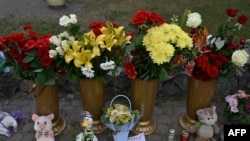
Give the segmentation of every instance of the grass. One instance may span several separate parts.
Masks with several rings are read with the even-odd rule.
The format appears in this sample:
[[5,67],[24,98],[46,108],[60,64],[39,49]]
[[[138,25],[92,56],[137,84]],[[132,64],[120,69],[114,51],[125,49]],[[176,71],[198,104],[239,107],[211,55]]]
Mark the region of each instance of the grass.
[[[185,9],[189,9],[193,11],[199,12],[202,16],[203,20],[202,24],[208,26],[210,33],[214,33],[221,22],[227,19],[225,8],[235,8],[239,9],[239,14],[246,14],[250,19],[250,1],[246,0],[211,0],[207,1],[203,0],[142,0],[119,0],[121,1],[113,0],[66,0],[67,3],[80,3],[85,5],[84,7],[74,12],[78,18],[79,22],[83,28],[87,28],[89,23],[93,21],[113,21],[121,25],[124,25],[128,31],[127,26],[131,19],[134,13],[139,9],[144,9],[157,12],[158,13],[165,18],[168,23],[173,15],[179,15],[181,16]],[[21,29],[21,25],[28,23],[32,24],[36,30],[40,33],[49,33],[56,34],[63,29],[58,25],[58,19],[51,17],[28,16],[15,14],[11,14],[0,20],[0,35],[6,35],[12,32],[17,31]],[[250,38],[250,20],[237,35],[247,38]]]

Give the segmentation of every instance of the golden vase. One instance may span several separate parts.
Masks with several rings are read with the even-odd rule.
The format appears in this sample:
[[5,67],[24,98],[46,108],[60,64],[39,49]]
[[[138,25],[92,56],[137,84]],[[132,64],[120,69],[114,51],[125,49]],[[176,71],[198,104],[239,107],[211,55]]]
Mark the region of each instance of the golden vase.
[[86,111],[90,112],[93,117],[94,121],[92,125],[92,130],[97,134],[101,133],[105,130],[108,128],[100,121],[100,120],[102,113],[102,108],[105,107],[105,94],[104,83],[102,80],[98,79],[80,79],[79,82],[80,93],[81,97],[83,110]]
[[59,103],[58,90],[58,86],[57,84],[49,85],[41,85],[37,84],[34,86],[33,93],[33,97],[36,111],[38,115],[48,115],[52,113],[54,114],[54,119],[52,120],[53,128],[53,129],[55,136],[60,134],[66,127],[66,121],[62,118],[59,115]]
[[211,104],[212,99],[216,88],[217,82],[215,79],[208,81],[204,81],[197,79],[193,77],[190,77],[188,80],[188,86],[186,106],[186,113],[182,114],[179,118],[179,122],[182,128],[183,128],[188,131],[189,131],[191,125],[195,124],[195,123],[198,119],[198,115],[197,117],[196,112],[199,109],[209,107]]
[[145,136],[146,135],[153,133],[155,131],[157,124],[156,126],[156,122],[152,117],[152,115],[158,90],[159,79],[151,80],[145,80],[135,79],[131,81],[132,92],[131,95],[132,109],[135,109],[140,111],[140,119],[137,124],[136,124],[132,130],[133,133],[138,134],[144,132]]

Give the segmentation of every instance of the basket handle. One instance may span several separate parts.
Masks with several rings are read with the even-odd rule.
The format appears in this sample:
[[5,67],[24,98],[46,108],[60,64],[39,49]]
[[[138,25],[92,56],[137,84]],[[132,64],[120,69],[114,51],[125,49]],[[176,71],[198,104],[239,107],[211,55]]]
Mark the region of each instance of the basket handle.
[[119,97],[123,97],[126,98],[129,103],[129,108],[131,111],[131,102],[127,96],[123,95],[118,95],[116,96],[112,99],[110,103],[110,107],[112,107],[113,103],[114,100]]

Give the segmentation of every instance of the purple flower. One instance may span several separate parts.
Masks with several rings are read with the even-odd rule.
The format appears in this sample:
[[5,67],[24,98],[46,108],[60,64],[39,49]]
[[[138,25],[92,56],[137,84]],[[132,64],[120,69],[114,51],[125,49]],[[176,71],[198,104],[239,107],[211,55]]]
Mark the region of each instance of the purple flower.
[[238,102],[237,99],[231,99],[229,102],[230,107],[237,107],[238,106]]
[[235,95],[230,95],[226,96],[225,100],[230,103],[231,100],[233,99],[237,99],[237,94],[233,94]]
[[236,107],[231,107],[231,112],[235,113],[239,112],[238,108]]
[[13,110],[12,110],[10,114],[10,115],[14,117],[17,121],[18,122],[25,118],[26,118],[25,114],[21,111],[17,109]]

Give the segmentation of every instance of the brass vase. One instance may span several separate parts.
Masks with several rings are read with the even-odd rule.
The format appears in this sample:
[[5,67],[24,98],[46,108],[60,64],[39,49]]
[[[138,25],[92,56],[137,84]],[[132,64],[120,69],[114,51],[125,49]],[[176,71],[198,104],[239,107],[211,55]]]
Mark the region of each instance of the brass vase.
[[102,113],[102,108],[105,107],[105,94],[104,83],[102,80],[98,79],[80,79],[79,82],[80,93],[81,97],[83,110],[86,111],[90,112],[93,117],[94,121],[92,125],[92,130],[97,134],[101,133],[105,130],[108,128],[100,121],[100,120]]
[[66,121],[62,118],[59,115],[59,103],[58,90],[58,86],[57,84],[51,85],[42,85],[36,84],[35,86],[34,84],[33,94],[32,92],[36,111],[38,115],[48,115],[52,113],[54,114],[54,118],[52,121],[53,125],[53,129],[55,136],[60,134],[66,127]]
[[209,107],[211,104],[212,99],[216,88],[217,82],[215,79],[208,81],[204,81],[197,79],[193,77],[190,77],[188,80],[188,86],[186,106],[186,113],[182,114],[179,118],[179,122],[182,127],[183,128],[188,131],[189,131],[191,125],[194,125],[197,120],[198,120],[198,116],[196,115],[196,111],[199,109]]
[[156,128],[156,122],[152,117],[152,115],[158,90],[159,79],[151,80],[147,80],[135,79],[131,81],[132,92],[131,95],[132,109],[135,109],[140,111],[140,119],[137,124],[136,124],[132,130],[133,133],[137,134],[145,132],[143,133],[146,135],[148,135],[154,132]]

